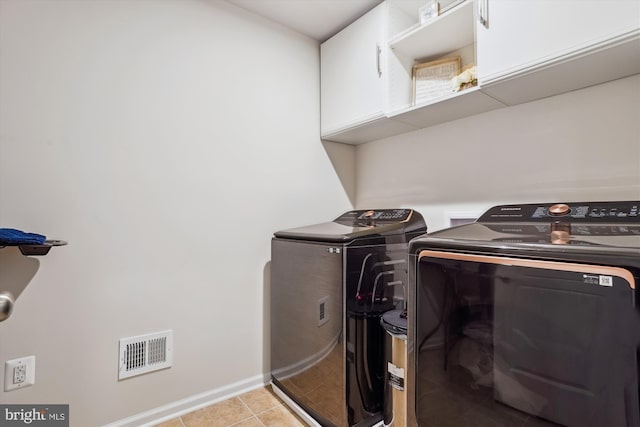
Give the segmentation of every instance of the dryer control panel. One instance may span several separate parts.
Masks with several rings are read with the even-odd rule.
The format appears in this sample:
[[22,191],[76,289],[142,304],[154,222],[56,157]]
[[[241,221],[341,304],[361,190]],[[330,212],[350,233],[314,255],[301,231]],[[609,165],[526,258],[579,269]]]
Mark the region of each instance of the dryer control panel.
[[640,224],[640,201],[623,201],[619,202],[588,202],[540,204],[507,205],[497,206],[490,209],[479,218],[478,222],[553,222],[557,221],[568,222],[613,223]]

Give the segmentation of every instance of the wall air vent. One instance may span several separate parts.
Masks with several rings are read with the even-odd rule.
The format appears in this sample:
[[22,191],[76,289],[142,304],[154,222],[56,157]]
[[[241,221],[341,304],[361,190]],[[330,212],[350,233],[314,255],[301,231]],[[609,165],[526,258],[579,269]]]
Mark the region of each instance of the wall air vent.
[[172,330],[138,336],[120,339],[119,362],[119,380],[146,373],[166,368],[172,366]]

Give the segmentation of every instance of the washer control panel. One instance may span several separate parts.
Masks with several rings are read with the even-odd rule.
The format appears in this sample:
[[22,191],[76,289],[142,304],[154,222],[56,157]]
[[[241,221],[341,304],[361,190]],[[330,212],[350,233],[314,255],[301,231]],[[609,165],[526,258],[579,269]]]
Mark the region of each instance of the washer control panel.
[[507,205],[497,206],[492,208],[482,215],[478,222],[552,222],[556,221],[573,222],[618,223],[631,223],[640,224],[640,201],[621,201],[619,202],[588,202],[541,204]]
[[409,220],[413,211],[410,209],[382,209],[378,210],[359,210],[346,212],[335,220],[333,221],[335,222],[347,225],[357,224],[359,226],[362,224],[369,223],[373,224],[378,223],[382,223],[386,224],[393,223],[405,222]]

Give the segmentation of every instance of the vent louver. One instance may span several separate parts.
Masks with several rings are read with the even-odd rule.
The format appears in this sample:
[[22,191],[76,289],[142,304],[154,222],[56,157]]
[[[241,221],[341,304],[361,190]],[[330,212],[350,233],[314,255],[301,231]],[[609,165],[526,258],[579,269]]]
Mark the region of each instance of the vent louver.
[[119,379],[123,379],[134,376],[170,367],[172,364],[172,330],[162,332],[120,339],[119,375]]
[[328,322],[329,318],[328,306],[329,298],[330,297],[326,296],[318,300],[318,327],[322,326],[323,325]]

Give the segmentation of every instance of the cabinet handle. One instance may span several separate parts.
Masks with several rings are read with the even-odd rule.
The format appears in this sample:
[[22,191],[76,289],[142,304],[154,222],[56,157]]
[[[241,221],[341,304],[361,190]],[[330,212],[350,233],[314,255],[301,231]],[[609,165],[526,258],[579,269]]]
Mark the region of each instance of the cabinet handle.
[[489,28],[488,23],[488,0],[478,0],[478,20],[484,27],[488,29]]
[[379,43],[376,43],[376,64],[378,76],[379,78],[382,76],[381,61],[381,48]]

